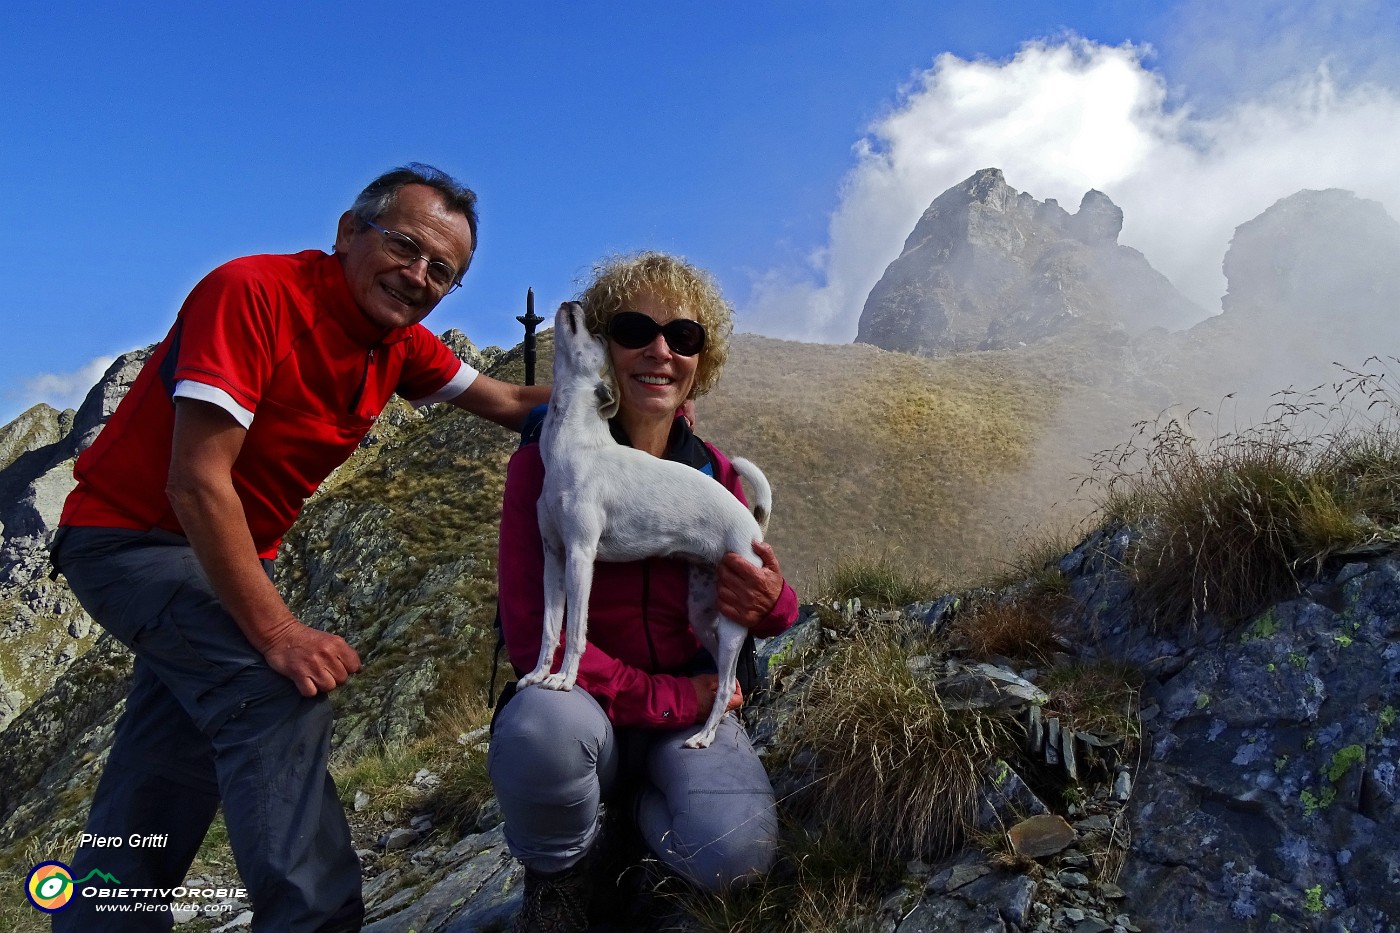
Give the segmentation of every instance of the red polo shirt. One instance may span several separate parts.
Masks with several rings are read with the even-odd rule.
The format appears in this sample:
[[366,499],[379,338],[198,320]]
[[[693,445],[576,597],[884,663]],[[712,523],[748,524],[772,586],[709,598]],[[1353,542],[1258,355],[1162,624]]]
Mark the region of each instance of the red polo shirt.
[[174,394],[218,403],[248,429],[232,477],[260,556],[271,558],[308,497],[354,450],[393,393],[420,404],[452,398],[468,387],[476,374],[421,324],[385,332],[365,317],[353,300],[338,258],[315,250],[291,255],[265,255],[237,259],[214,270],[191,292],[176,320],[93,445],[78,458],[74,470],[77,486],[65,502],[60,524],[140,529],[161,528],[183,534],[166,496],[174,417]]

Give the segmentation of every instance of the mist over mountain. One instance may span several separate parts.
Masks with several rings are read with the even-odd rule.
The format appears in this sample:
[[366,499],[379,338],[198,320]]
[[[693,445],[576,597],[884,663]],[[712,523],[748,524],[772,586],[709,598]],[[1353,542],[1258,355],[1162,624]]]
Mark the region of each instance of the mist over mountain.
[[1221,263],[1227,281],[1219,314],[1210,315],[1183,297],[1143,254],[1115,242],[1124,216],[1105,193],[1089,190],[1075,214],[1008,186],[999,170],[986,168],[934,199],[864,304],[857,341],[924,356],[1056,344],[1095,347],[1109,393],[1088,392],[1074,401],[1076,408],[1121,408],[1125,393],[1158,410],[1169,406],[1227,408],[1229,421],[1237,425],[1263,420],[1282,389],[1302,393],[1342,381],[1373,357],[1394,355],[1400,334],[1400,225],[1381,204],[1340,189],[1298,191],[1238,226]]
[[[1339,189],[1302,191],[1280,200],[1259,216],[1237,227],[1223,264],[1228,284],[1220,315],[1192,327],[1174,353],[1183,368],[1214,372],[1213,386],[1258,395],[1289,386],[1301,389],[1336,381],[1343,375],[1336,364],[1358,369],[1370,356],[1392,357],[1400,351],[1400,227],[1380,204]],[[1194,366],[1186,359],[1192,354],[1199,358]]]

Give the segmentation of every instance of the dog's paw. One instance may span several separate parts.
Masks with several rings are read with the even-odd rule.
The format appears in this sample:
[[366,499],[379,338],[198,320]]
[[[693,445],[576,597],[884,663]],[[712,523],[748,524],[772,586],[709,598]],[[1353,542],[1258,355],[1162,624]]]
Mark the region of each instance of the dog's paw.
[[683,743],[685,747],[694,749],[707,748],[713,743],[717,730],[711,729],[703,729]]
[[548,689],[560,691],[568,691],[572,689],[576,681],[576,677],[560,672],[545,677],[541,682],[544,687]]
[[522,690],[527,687],[544,681],[549,675],[548,668],[537,668],[537,669],[522,677],[517,681],[516,690]]

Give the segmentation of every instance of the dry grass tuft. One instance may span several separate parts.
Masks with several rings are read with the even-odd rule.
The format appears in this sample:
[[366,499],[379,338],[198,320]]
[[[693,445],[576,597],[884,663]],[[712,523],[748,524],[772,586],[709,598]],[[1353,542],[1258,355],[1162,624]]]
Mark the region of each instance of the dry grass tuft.
[[[489,723],[490,711],[476,694],[463,695],[440,687],[428,701],[430,728],[425,735],[409,743],[387,744],[372,752],[358,756],[352,764],[336,770],[335,777],[342,801],[349,805],[360,790],[370,797],[376,812],[431,813],[437,826],[448,826],[454,833],[471,823],[494,792],[487,773],[485,750],[476,747],[484,738],[465,744],[464,737]],[[437,776],[439,783],[429,788],[413,784],[416,773],[425,769]]]
[[[1235,622],[1298,590],[1302,578],[1333,555],[1358,547],[1400,544],[1400,410],[1389,370],[1374,359],[1372,372],[1357,373],[1332,388],[1336,399],[1322,402],[1322,386],[1308,393],[1281,393],[1268,422],[1241,431],[1198,437],[1191,421],[1207,413],[1196,411],[1140,424],[1133,440],[1097,456],[1089,482],[1100,488],[1103,514],[1145,530],[1133,562],[1145,604],[1154,607],[1156,624],[1168,627],[1197,624],[1207,614]],[[1356,398],[1368,403],[1358,410]]]
[[909,671],[895,632],[874,629],[837,650],[827,665],[816,670],[804,701],[793,721],[792,747],[812,749],[818,762],[819,777],[812,789],[813,802],[825,820],[837,830],[866,843],[866,851],[875,862],[947,851],[965,833],[976,813],[976,794],[984,767],[1014,746],[1010,722],[973,711],[947,711],[929,682],[918,679]]
[[965,651],[973,658],[982,662],[1005,657],[1021,664],[1038,666],[1046,663],[1057,649],[1053,616],[1053,600],[1027,597],[1013,602],[994,602],[985,604],[957,616],[949,627],[948,643]]
[[[33,908],[26,897],[25,890],[28,873],[39,863],[53,859],[52,849],[34,837],[6,853],[11,857],[0,871],[0,919],[0,929],[14,933],[47,933],[50,928],[50,919],[48,915]],[[74,845],[65,847],[61,850],[70,853],[77,843],[74,838]]]
[[1122,662],[1104,660],[1100,661],[1076,661],[1050,668],[1041,679],[1040,685],[1051,696],[1045,707],[1049,714],[1057,715],[1072,729],[1098,734],[1113,734],[1134,740],[1140,732],[1137,710],[1138,695],[1143,681],[1140,671]]

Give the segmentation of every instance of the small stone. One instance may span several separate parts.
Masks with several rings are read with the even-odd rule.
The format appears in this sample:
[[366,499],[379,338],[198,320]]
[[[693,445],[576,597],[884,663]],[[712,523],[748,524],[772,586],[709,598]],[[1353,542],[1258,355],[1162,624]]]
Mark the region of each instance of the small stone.
[[458,736],[457,743],[461,745],[471,746],[488,738],[489,734],[490,726],[486,725]]
[[1079,778],[1075,745],[1075,732],[1071,729],[1066,728],[1061,731],[1061,746],[1064,770],[1071,781],[1077,782]]
[[369,804],[371,799],[365,791],[361,790],[357,790],[354,797],[353,804],[354,811],[359,812],[365,809]]
[[1044,746],[1044,726],[1041,707],[1033,704],[1028,711],[1027,729],[1028,741],[1028,750],[1033,755],[1040,755]]
[[1031,817],[1015,825],[1007,832],[1013,851],[1024,857],[1039,858],[1058,853],[1072,843],[1076,835],[1074,830],[1061,816],[1050,814]]
[[950,876],[945,886],[945,891],[951,892],[989,873],[991,869],[986,865],[980,864],[960,865],[953,868]]
[[1058,876],[1059,881],[1067,887],[1074,888],[1082,888],[1088,886],[1089,880],[1083,873],[1072,871],[1061,871]]
[[491,829],[500,824],[503,820],[497,798],[493,796],[483,805],[478,813],[476,822],[478,831],[485,831]]
[[1113,788],[1113,800],[1120,802],[1125,802],[1131,797],[1133,784],[1131,775],[1126,771],[1121,771],[1115,776]]
[[1083,732],[1077,732],[1078,740],[1089,746],[1099,748],[1112,748],[1120,745],[1123,741],[1123,737],[1117,735],[1111,734],[1104,736]]
[[409,847],[418,841],[421,837],[419,833],[411,829],[397,828],[379,839],[379,847],[387,851],[395,851]]
[[215,928],[214,933],[226,933],[224,932],[242,928],[251,927],[253,917],[253,913],[250,909],[237,915],[234,919],[223,925]]
[[1112,926],[1095,917],[1085,917],[1076,924],[1073,933],[1105,933],[1113,929]]
[[1030,704],[1039,704],[1048,701],[1048,694],[1004,667],[989,663],[980,663],[959,668],[937,682],[936,687],[943,706],[949,710],[972,709],[988,709],[1009,710],[1022,708]]
[[1124,898],[1126,895],[1124,891],[1112,882],[1103,881],[1098,884],[1098,891],[1101,896],[1107,899],[1115,900]]

